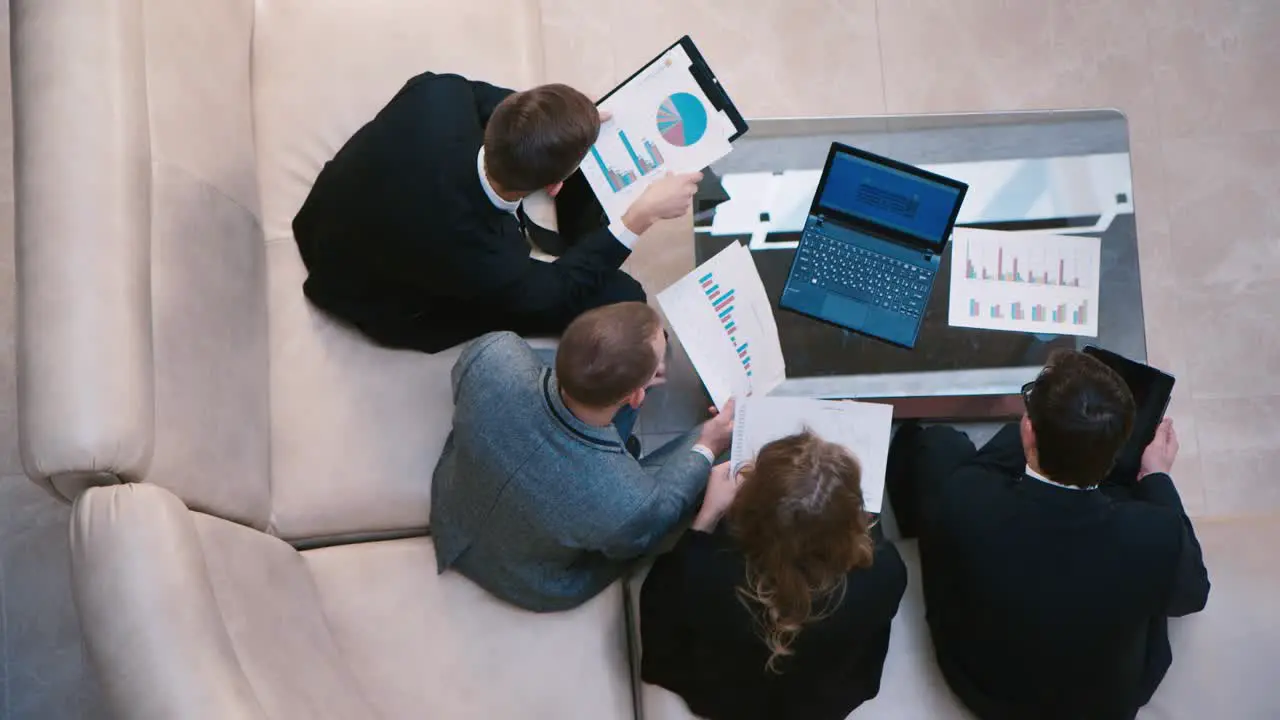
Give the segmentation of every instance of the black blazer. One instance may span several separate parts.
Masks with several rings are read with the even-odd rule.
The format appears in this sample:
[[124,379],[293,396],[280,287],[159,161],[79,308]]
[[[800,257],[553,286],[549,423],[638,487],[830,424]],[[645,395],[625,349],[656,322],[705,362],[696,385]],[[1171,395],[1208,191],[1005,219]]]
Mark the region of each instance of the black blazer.
[[414,78],[324,166],[292,227],[309,276],[303,290],[315,305],[352,324],[381,344],[436,352],[491,330],[504,329],[526,334],[558,332],[583,309],[585,300],[596,293],[630,253],[603,227],[584,236],[554,264],[530,259],[530,248],[515,216],[495,207],[483,191],[476,162],[485,126],[496,105],[512,91],[453,75],[425,73]]
[[1197,612],[1205,606],[1210,585],[1197,539],[1169,475],[1148,475],[1129,490],[1120,489],[1082,491],[1057,487],[1024,475],[1025,461],[1016,425],[1009,425],[925,499],[920,536],[927,615],[940,667],[954,692],[983,720],[1104,720],[1133,717],[1150,698],[1172,662],[1166,618]]
[[645,682],[660,685],[682,696],[692,713],[714,720],[788,719],[843,720],[856,706],[877,695],[890,638],[890,626],[906,586],[906,569],[894,545],[878,539],[873,566],[850,573],[842,603],[828,616],[803,628],[792,645],[795,654],[780,661],[781,675],[764,669],[770,654],[757,632],[753,617],[738,598],[736,588],[744,583],[746,563],[723,528],[713,535],[695,531],[686,532],[672,551],[658,558],[644,583],[641,595],[642,678]]

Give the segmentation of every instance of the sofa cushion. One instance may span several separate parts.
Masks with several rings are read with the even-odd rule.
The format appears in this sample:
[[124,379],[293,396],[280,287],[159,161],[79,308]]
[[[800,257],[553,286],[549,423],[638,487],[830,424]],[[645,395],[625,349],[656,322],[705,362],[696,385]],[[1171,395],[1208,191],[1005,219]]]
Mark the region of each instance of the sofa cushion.
[[302,553],[314,576],[334,639],[368,696],[385,718],[448,718],[452,720],[489,720],[497,717],[536,720],[629,720],[633,717],[622,587],[617,583],[583,606],[568,612],[541,615],[518,610],[493,598],[453,571],[437,576],[433,544],[427,537],[325,548]]
[[331,634],[317,589],[304,558],[287,543],[258,531],[203,514],[189,513],[198,532],[208,576],[226,632],[230,636],[239,664],[267,718],[334,718],[375,717],[373,698],[367,698]]
[[419,531],[427,525],[430,476],[450,423],[449,371],[457,351],[431,355],[381,350],[313,309],[301,294],[305,275],[290,231],[291,222],[323,164],[414,75],[425,70],[454,71],[518,88],[534,83],[541,58],[533,0],[475,0],[461,4],[436,0],[260,0],[253,37],[253,105],[264,230],[268,245],[271,427],[272,530],[291,540],[388,531]]
[[452,422],[451,366],[460,353],[460,347],[433,355],[381,349],[310,305],[300,291],[306,271],[291,239],[268,244],[272,411],[271,415],[272,531],[287,539],[296,540],[406,530],[424,531],[428,523],[431,475]]

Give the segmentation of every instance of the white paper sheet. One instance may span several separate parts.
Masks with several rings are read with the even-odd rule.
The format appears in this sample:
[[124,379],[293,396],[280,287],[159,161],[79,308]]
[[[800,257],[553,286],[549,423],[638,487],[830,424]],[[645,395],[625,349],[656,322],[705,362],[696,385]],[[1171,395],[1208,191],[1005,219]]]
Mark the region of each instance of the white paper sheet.
[[956,228],[953,235],[948,317],[951,326],[1038,333],[1096,337],[1098,332],[1100,261],[1100,239],[1095,237],[1058,235],[1046,233],[1014,233],[968,228]]
[[672,329],[680,340],[717,408],[723,408],[732,395],[765,395],[785,380],[785,365],[771,305],[749,250],[737,243],[733,244],[657,295],[657,299]]
[[612,113],[612,118],[602,126],[597,141],[580,167],[611,220],[617,221],[646,187],[664,174],[700,171],[729,153],[732,147],[728,139],[736,130],[728,116],[714,108],[689,70],[692,62],[682,47],[675,46],[637,77],[600,104],[600,109]]
[[891,431],[893,409],[891,405],[850,401],[827,401],[801,398],[757,397],[738,397],[735,412],[735,424],[730,463],[731,471],[735,473],[746,463],[753,460],[763,446],[774,440],[800,432],[806,427],[825,440],[840,444],[852,452],[861,465],[862,487],[865,508],[871,512],[881,512]]

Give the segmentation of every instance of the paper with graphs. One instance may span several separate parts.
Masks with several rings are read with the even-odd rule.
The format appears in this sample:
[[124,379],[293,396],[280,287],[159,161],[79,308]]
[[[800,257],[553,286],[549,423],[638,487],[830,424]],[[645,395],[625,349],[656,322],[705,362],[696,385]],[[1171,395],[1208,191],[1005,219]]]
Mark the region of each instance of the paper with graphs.
[[737,397],[735,412],[735,423],[730,462],[731,471],[735,473],[754,458],[765,445],[773,441],[808,429],[827,441],[839,444],[851,451],[861,465],[861,481],[865,510],[876,513],[881,512],[893,413],[893,406],[887,404],[780,397],[752,397]]
[[672,329],[680,340],[716,407],[721,409],[733,395],[765,395],[786,380],[785,364],[771,305],[749,249],[737,243],[733,243],[685,277],[658,294],[657,299]]

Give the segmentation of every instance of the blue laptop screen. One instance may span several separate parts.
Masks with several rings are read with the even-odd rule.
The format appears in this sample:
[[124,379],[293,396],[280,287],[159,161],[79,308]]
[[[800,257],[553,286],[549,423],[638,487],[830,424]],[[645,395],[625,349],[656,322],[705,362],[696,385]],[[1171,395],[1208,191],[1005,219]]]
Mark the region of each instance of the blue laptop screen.
[[846,153],[838,151],[834,156],[818,205],[904,233],[929,243],[941,243],[962,190]]

